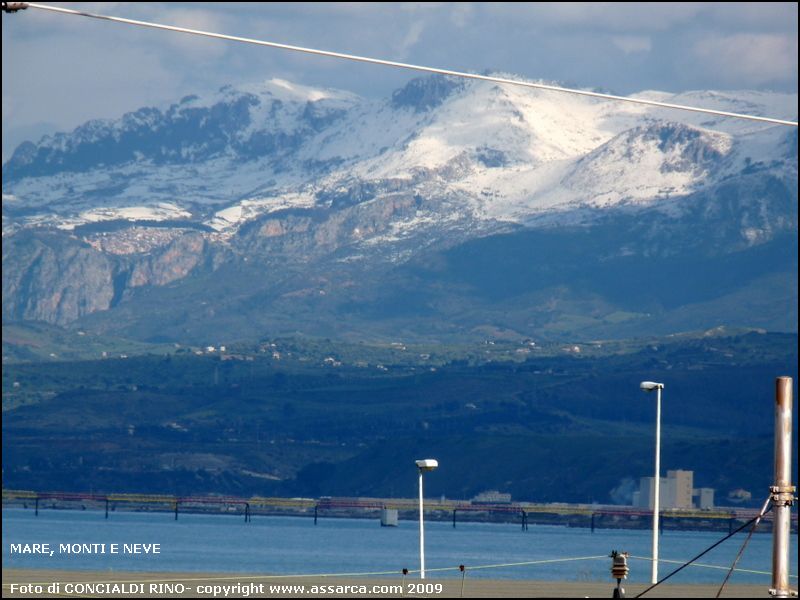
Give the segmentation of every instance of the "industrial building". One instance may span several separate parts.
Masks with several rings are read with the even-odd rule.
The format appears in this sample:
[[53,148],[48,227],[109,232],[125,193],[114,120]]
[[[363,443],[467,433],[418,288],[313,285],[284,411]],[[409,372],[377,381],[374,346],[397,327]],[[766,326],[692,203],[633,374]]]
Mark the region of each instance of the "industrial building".
[[[660,483],[659,501],[661,509],[689,509],[696,508],[705,509],[714,507],[714,488],[693,488],[693,471],[679,470],[667,470],[667,477],[661,478]],[[632,505],[652,509],[654,505],[654,477],[642,477],[640,481],[639,490],[634,492]]]

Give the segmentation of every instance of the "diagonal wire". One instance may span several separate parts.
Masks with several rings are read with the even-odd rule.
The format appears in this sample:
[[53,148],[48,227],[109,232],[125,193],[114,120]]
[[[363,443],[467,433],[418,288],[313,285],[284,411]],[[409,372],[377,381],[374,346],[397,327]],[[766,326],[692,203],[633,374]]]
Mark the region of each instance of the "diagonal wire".
[[[71,583],[96,583],[119,584],[148,583],[179,582],[237,581],[245,580],[249,581],[262,580],[302,579],[345,577],[369,577],[394,575],[398,574],[398,569],[382,571],[321,573],[274,575],[239,575],[200,577],[176,577],[172,573],[163,578],[98,581],[70,582]],[[507,567],[541,565],[564,562],[573,562],[608,558],[605,554],[598,556],[589,556],[553,559],[548,559],[520,562],[471,566],[470,570],[490,569]],[[427,572],[461,571],[461,566],[426,569]],[[53,582],[41,582],[39,583],[31,583],[28,585],[47,585]],[[409,570],[402,575],[420,573],[416,570]],[[8,588],[13,584],[3,583],[2,588]]]
[[760,519],[764,515],[758,515],[744,524],[703,551],[655,583],[651,585],[635,597],[640,598],[648,592],[673,576],[724,542],[756,521]]
[[768,496],[760,512],[737,555],[730,568],[715,597],[719,598],[734,571],[736,566],[741,558],[753,534],[757,528],[762,518],[770,509],[771,498]]
[[[690,565],[694,568],[716,569],[715,570],[727,571],[730,567],[726,566],[694,562]],[[734,571],[741,573],[760,575],[771,575],[770,571],[752,569],[738,568]],[[682,565],[684,561],[659,558],[659,563]],[[650,557],[643,557],[635,555],[632,555],[628,558],[651,562],[654,560]],[[789,577],[793,579],[797,579],[797,574],[790,574]]]
[[602,99],[619,101],[671,109],[702,113],[796,127],[799,122],[717,110],[602,93],[498,77],[405,63],[286,44],[186,28],[118,17],[102,15],[37,3],[21,3],[28,7],[60,13],[158,29],[263,46],[315,55],[425,72],[455,77],[480,80],[564,93],[569,93]]

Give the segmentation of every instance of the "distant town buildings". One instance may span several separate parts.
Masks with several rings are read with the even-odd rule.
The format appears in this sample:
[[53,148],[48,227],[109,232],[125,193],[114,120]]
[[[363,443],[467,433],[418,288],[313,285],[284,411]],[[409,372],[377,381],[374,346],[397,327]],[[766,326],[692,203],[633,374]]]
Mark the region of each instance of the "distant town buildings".
[[693,495],[697,498],[696,507],[702,509],[709,508],[713,508],[714,504],[714,496],[715,490],[712,488],[698,488],[694,490]]
[[[687,509],[696,508],[705,509],[714,507],[714,488],[693,488],[693,471],[677,470],[667,470],[667,477],[660,480],[659,503],[661,509]],[[642,477],[640,481],[639,490],[633,493],[633,506],[652,509],[654,505],[654,477]]]
[[501,493],[496,490],[491,490],[489,491],[485,491],[480,493],[471,499],[471,502],[475,504],[486,504],[507,503],[511,503],[511,493]]

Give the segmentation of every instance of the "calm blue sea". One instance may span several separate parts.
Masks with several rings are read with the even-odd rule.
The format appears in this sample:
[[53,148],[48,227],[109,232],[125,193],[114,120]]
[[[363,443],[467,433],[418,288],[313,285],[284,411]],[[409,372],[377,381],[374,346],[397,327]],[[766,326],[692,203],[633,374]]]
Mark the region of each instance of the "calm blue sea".
[[[414,521],[401,521],[398,528],[381,528],[377,520],[321,518],[315,527],[312,518],[255,516],[246,524],[241,516],[181,514],[177,522],[171,513],[113,512],[107,521],[101,511],[41,510],[37,518],[30,509],[8,509],[3,511],[3,567],[87,570],[188,572],[195,571],[259,574],[308,574],[400,572],[404,567],[413,570],[419,567],[418,524]],[[610,580],[608,554],[613,550],[626,551],[641,558],[650,554],[651,533],[647,531],[589,529],[531,525],[526,533],[513,524],[460,523],[455,530],[450,523],[426,521],[426,564],[429,578],[459,576],[457,571],[438,572],[433,569],[466,565],[469,577],[581,581],[586,580]],[[667,531],[661,536],[660,553],[664,560],[685,561],[723,537],[723,533]],[[113,544],[160,544],[159,555],[67,554],[59,552],[59,544]],[[755,534],[739,566],[743,569],[768,572],[771,564],[771,534]],[[701,559],[704,565],[729,566],[745,537],[740,533]],[[726,572],[720,569],[689,567],[672,579],[676,582],[721,582]],[[10,544],[49,544],[54,556],[10,554]],[[631,558],[631,581],[649,581],[650,562]],[[480,566],[595,556],[604,558],[566,562],[478,569]],[[770,585],[770,575],[740,572],[733,575],[732,582]],[[792,537],[792,564],[797,565],[797,536]],[[662,576],[679,566],[664,562],[659,569]]]

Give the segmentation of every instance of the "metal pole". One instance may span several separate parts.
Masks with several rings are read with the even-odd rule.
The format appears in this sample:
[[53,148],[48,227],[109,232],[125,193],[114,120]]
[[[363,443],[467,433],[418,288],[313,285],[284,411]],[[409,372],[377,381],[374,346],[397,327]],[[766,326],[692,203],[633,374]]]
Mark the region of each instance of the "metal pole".
[[661,393],[662,387],[660,384],[657,390],[656,438],[655,461],[654,494],[653,525],[652,554],[651,584],[655,584],[658,580],[658,546],[659,524],[660,496],[660,449],[661,427]]
[[770,488],[774,514],[773,535],[772,584],[770,592],[773,596],[784,598],[790,596],[789,571],[790,515],[794,497],[795,488],[791,484],[792,420],[792,381],[790,377],[783,376],[776,379],[775,433],[775,484]]
[[419,512],[420,542],[420,578],[425,580],[425,570],[424,547],[424,530],[423,507],[423,473],[421,468],[419,471]]

